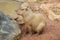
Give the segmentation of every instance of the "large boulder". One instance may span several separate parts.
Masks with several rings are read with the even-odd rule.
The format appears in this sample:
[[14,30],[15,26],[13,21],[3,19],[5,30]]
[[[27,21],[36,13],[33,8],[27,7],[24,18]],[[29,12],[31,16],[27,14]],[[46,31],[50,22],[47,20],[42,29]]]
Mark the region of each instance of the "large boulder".
[[11,19],[12,18],[6,15],[2,12],[0,10],[0,40],[18,40],[16,39],[20,38],[21,31],[19,27],[19,26],[15,20]]

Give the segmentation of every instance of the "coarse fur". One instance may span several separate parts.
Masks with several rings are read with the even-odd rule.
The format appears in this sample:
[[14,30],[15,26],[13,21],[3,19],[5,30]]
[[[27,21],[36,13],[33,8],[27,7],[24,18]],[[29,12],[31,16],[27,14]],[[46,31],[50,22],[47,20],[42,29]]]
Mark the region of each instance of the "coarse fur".
[[[42,15],[44,14],[36,13],[29,12],[31,13],[25,12],[21,14],[24,19],[25,25],[26,28],[27,26],[29,33],[33,34],[31,33],[35,32],[37,32],[39,34],[45,26],[46,22],[46,20],[44,16]],[[32,31],[33,31],[34,32],[32,32]]]

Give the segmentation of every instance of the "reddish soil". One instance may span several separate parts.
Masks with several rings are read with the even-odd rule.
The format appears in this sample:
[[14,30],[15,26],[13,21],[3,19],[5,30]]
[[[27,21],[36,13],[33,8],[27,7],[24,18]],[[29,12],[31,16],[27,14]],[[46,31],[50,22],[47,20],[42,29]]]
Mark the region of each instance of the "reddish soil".
[[[47,22],[46,26],[43,31],[43,33],[39,35],[35,34],[31,36],[29,35],[31,34],[23,36],[23,34],[22,35],[21,39],[19,40],[60,40],[60,22],[55,21],[47,20]],[[26,31],[22,32],[24,33]]]
[[[33,35],[27,34],[24,37],[23,34],[22,35],[20,40],[60,40],[60,22],[59,21],[51,21],[51,20],[47,19],[47,23],[43,31],[43,33],[39,35],[38,34],[33,34]],[[52,0],[52,3],[53,3],[53,1],[57,2],[57,1],[60,2],[60,0]],[[22,29],[24,34],[26,30],[24,28]],[[24,29],[24,30],[23,29]]]

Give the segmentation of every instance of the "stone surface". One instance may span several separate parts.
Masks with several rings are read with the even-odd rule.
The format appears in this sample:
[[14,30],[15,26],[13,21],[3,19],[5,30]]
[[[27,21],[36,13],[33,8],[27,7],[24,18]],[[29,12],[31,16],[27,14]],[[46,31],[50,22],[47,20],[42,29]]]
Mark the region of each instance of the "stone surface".
[[[14,39],[18,40],[16,39],[18,35],[20,36],[21,31],[19,27],[19,26],[15,20],[11,19],[12,18],[6,15],[4,15],[4,13],[0,11],[0,40],[16,40]],[[15,39],[15,37],[16,37],[16,38]]]

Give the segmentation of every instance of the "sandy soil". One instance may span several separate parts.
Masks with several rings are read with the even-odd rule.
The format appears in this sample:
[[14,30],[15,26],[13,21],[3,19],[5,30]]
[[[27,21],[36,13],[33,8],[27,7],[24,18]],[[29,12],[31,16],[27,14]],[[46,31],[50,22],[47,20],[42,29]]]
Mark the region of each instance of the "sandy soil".
[[[46,27],[44,28],[43,33],[39,35],[36,34],[34,34],[31,37],[30,34],[23,36],[23,33],[22,36],[20,40],[60,40],[60,22],[57,22],[57,21],[52,21],[47,19],[47,24],[46,24]],[[23,32],[24,33],[24,32]]]
[[[46,21],[47,19],[47,23],[42,33],[43,34],[37,35],[39,34],[32,34],[34,35],[26,34],[24,37],[24,34],[21,35],[21,39],[19,40],[60,40],[60,22],[54,21],[52,21],[47,18]],[[55,2],[56,3],[60,3],[60,0],[45,0],[47,4],[48,3],[54,3]],[[26,29],[23,25],[22,27],[22,33],[26,33],[25,32],[26,30],[24,29]],[[0,1],[4,1],[2,0],[0,0]],[[14,15],[14,17],[15,17],[15,16]]]
[[[38,34],[33,34],[31,37],[30,34],[28,34],[24,36],[23,35],[22,33],[22,36],[20,40],[60,40],[60,22],[58,21],[52,21],[47,18],[47,23],[42,33],[43,34],[37,35]],[[53,0],[54,1],[51,0],[49,1],[52,1],[53,4],[55,2],[60,2],[60,0]],[[23,29],[23,33],[26,31],[24,31]],[[48,1],[47,0],[47,2],[48,2]]]

